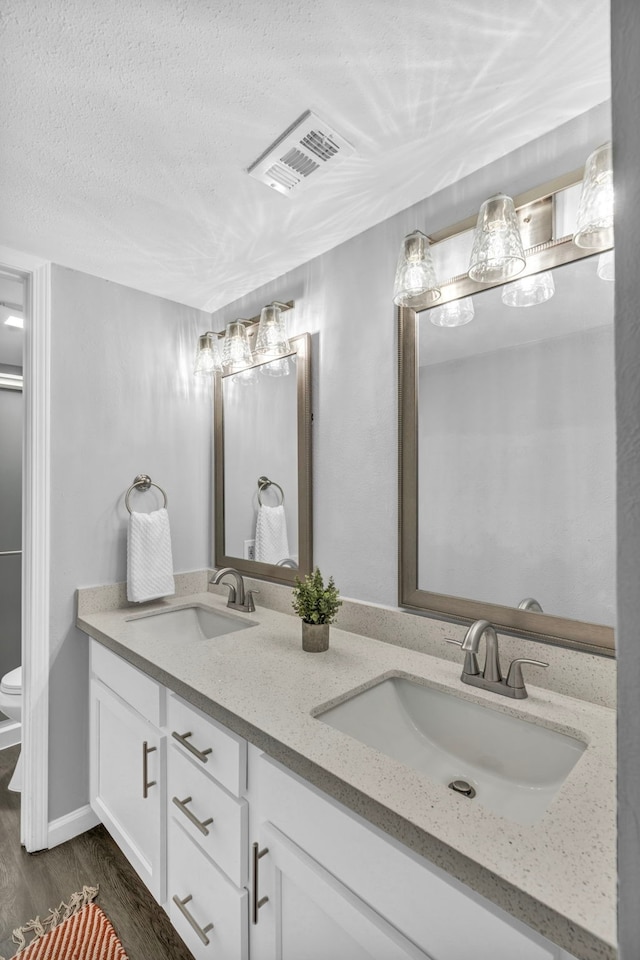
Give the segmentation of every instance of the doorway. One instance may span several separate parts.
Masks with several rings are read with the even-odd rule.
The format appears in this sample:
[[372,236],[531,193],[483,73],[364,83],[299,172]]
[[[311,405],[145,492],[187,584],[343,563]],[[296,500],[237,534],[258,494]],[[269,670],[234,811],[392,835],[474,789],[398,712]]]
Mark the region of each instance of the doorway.
[[[20,699],[20,676],[15,672],[21,665],[22,531],[22,472],[24,405],[23,400],[23,359],[25,283],[21,276],[2,273],[0,277],[0,677],[11,681],[11,698]],[[18,719],[8,717],[0,712],[0,750],[20,742],[21,725]]]

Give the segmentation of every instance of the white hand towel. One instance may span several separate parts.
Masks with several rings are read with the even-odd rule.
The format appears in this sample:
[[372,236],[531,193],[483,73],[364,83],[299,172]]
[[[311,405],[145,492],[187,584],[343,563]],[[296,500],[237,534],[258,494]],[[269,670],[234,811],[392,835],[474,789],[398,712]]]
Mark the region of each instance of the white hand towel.
[[255,539],[255,560],[270,563],[276,563],[289,557],[289,551],[285,511],[283,505],[272,507],[263,505],[258,508]]
[[129,520],[127,546],[128,576],[127,585],[127,599],[133,602],[143,602],[175,594],[175,590],[169,521],[167,510],[163,508],[149,513],[132,512]]

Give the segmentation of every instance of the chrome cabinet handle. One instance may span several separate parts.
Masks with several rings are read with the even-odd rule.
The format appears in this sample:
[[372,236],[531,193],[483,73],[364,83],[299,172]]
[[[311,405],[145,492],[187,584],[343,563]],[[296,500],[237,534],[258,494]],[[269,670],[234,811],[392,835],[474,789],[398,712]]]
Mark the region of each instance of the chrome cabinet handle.
[[208,945],[210,941],[206,934],[214,927],[214,923],[209,923],[206,927],[202,928],[196,921],[187,909],[185,905],[192,900],[192,894],[181,900],[176,894],[172,899],[187,921],[189,923],[204,945]]
[[189,796],[183,800],[178,799],[178,796],[173,796],[172,801],[199,831],[205,836],[209,836],[209,831],[207,828],[213,821],[213,817],[209,817],[206,821],[201,821],[195,816],[193,812],[188,809],[186,805],[192,801],[192,797]]
[[148,779],[148,754],[157,750],[156,746],[149,747],[147,741],[143,741],[142,750],[143,754],[142,761],[142,771],[143,787],[142,791],[143,799],[148,799],[148,789],[156,784],[158,782],[154,780],[150,781]]
[[258,889],[258,880],[259,860],[270,851],[266,847],[259,851],[259,844],[255,841],[252,845],[252,922],[255,926],[258,922],[258,911],[270,899],[267,895],[259,899]]
[[176,740],[198,759],[202,762],[207,763],[208,755],[212,753],[212,748],[208,748],[202,751],[201,751],[191,744],[188,740],[192,735],[191,730],[183,734],[179,734],[175,731],[172,731],[172,737]]

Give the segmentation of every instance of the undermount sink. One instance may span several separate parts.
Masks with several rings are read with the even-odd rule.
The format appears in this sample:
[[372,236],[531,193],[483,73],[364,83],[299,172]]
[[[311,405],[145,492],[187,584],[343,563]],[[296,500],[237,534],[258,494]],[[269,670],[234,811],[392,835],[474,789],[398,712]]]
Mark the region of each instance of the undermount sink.
[[[454,792],[464,793],[464,801],[480,805],[507,819],[524,824],[534,823],[541,818],[586,747],[585,743],[573,737],[402,677],[391,677],[316,715],[318,719],[426,775],[432,780],[452,787],[452,801]],[[463,786],[469,784],[470,794]]]
[[180,608],[155,611],[129,618],[127,622],[127,634],[135,638],[173,639],[177,637],[187,640],[208,640],[257,625],[255,621],[242,619],[240,617],[224,613],[199,605],[193,605]]

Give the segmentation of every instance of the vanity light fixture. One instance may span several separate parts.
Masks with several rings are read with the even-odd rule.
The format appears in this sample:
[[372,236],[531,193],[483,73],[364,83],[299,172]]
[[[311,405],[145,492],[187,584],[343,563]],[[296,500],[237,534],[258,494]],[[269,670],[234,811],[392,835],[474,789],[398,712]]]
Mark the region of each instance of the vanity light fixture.
[[412,299],[418,296],[427,295],[429,303],[436,302],[441,296],[432,259],[428,237],[419,230],[415,230],[404,238],[398,260],[394,284],[394,303],[400,306],[409,305]]
[[468,274],[472,280],[483,283],[499,283],[514,277],[524,269],[526,261],[513,199],[503,194],[497,194],[484,202],[480,208],[475,230]]
[[221,372],[223,368],[221,355],[218,342],[218,335],[210,331],[198,337],[198,344],[194,366],[194,374],[200,376],[208,376],[217,372]]
[[275,302],[262,308],[256,336],[255,355],[261,359],[274,359],[285,356],[291,352],[291,346],[286,334],[285,323],[280,304]]
[[450,301],[429,311],[429,317],[432,324],[442,327],[455,327],[464,325],[470,322],[474,317],[474,305],[471,297],[467,297]]
[[[260,371],[273,376],[285,376],[290,372],[289,355],[293,351],[288,339],[282,314],[294,306],[294,301],[284,302],[274,301],[262,309],[260,318],[244,319],[240,318],[226,324],[225,333],[209,331],[199,337],[194,368],[194,373],[199,375],[230,374],[246,373],[240,380],[244,383],[255,382],[259,373],[251,368],[256,364],[260,366]],[[251,349],[255,337],[255,355]]]
[[247,332],[247,326],[251,325],[251,321],[239,319],[227,324],[223,347],[222,362],[227,372],[239,372],[252,364],[254,360]]
[[615,281],[615,259],[614,250],[612,249],[603,253],[598,257],[597,274],[600,279],[607,281]]
[[578,210],[576,231],[572,239],[578,247],[590,249],[606,248],[613,245],[613,227],[614,205],[612,147],[610,142],[600,146],[588,157],[585,167]]
[[502,302],[506,305],[516,307],[528,307],[540,304],[550,299],[555,294],[555,285],[553,274],[548,270],[543,272],[519,279],[504,286],[502,290]]

